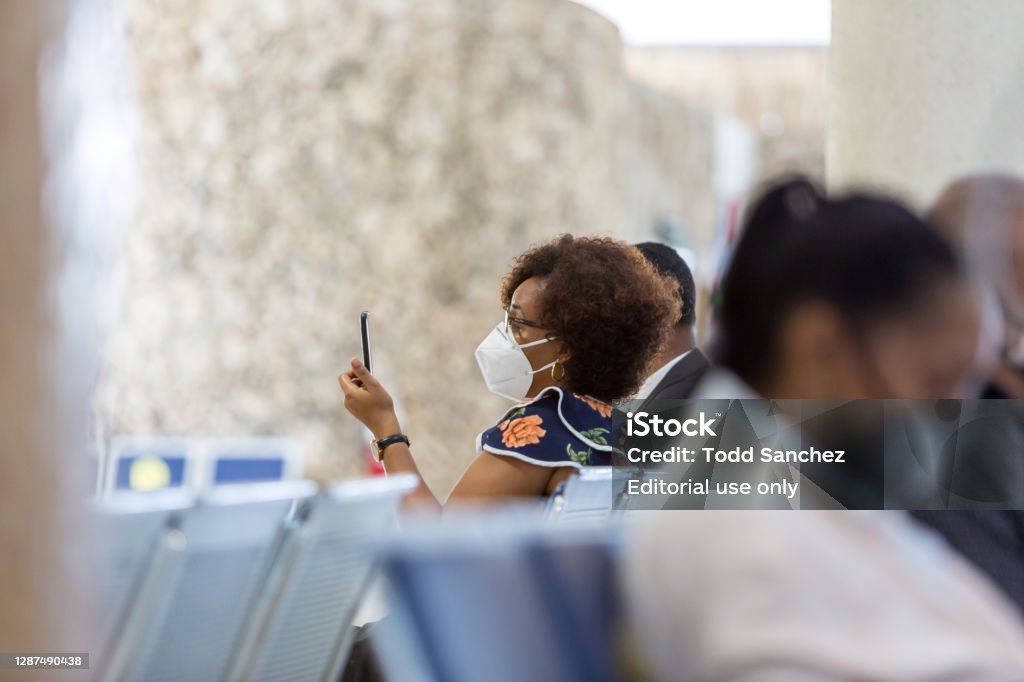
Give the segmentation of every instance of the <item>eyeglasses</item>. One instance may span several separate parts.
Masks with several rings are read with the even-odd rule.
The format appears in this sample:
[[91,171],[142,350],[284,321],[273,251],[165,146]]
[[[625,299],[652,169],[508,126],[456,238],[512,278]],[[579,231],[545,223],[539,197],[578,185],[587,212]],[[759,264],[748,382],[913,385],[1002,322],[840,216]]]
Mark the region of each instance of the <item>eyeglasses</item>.
[[528,320],[511,315],[507,308],[504,312],[504,328],[507,333],[513,333],[517,327],[526,327],[538,329],[546,329],[542,325]]

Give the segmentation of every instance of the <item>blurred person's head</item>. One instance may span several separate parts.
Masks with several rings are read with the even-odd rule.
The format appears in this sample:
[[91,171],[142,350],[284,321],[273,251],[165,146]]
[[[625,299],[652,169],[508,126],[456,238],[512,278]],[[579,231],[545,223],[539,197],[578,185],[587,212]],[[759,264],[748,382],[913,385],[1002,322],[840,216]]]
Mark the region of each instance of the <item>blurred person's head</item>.
[[959,179],[945,188],[929,212],[928,218],[962,254],[973,275],[997,298],[1005,327],[1006,338],[997,339],[1001,350],[1008,351],[1015,363],[1024,364],[1024,324],[1024,179],[1005,174],[980,174]]
[[898,203],[866,195],[854,195],[832,201],[807,180],[787,180],[771,189],[753,205],[723,282],[716,358],[763,395],[774,398],[841,399],[866,398],[937,398],[957,395],[975,362],[979,324],[976,302],[953,251],[941,235]]
[[633,394],[642,382],[649,360],[662,346],[670,321],[680,314],[672,286],[631,245],[609,238],[561,236],[519,255],[501,285],[501,302],[507,312],[507,333],[528,358],[534,377],[526,396],[532,396],[545,387],[554,385],[608,402]]
[[636,243],[636,248],[661,276],[669,279],[675,291],[679,315],[672,321],[667,339],[658,359],[653,364],[658,366],[691,349],[695,344],[694,336],[696,297],[696,289],[693,275],[685,261],[674,248],[662,243],[652,242]]

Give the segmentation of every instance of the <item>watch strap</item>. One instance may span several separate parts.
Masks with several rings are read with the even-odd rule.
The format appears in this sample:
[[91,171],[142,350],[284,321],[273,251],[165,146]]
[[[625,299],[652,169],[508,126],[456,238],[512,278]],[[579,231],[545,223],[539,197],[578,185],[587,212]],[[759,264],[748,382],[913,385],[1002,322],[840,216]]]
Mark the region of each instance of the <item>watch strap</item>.
[[401,433],[398,433],[373,441],[373,444],[378,462],[382,459],[384,451],[389,446],[400,442],[405,443],[408,447],[410,444],[410,439],[405,435]]

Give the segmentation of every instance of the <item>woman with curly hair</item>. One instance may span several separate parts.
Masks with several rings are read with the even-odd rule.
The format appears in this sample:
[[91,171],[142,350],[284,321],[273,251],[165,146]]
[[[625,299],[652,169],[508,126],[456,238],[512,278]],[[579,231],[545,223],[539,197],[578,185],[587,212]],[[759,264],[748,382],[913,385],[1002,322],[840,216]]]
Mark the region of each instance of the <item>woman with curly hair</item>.
[[[452,491],[449,500],[496,500],[512,497],[547,495],[578,467],[611,464],[611,401],[630,396],[639,386],[679,310],[671,287],[631,245],[612,239],[564,235],[521,254],[501,283],[500,297],[506,316],[477,348],[476,356],[489,390],[517,403],[477,438],[476,456]],[[385,469],[390,473],[419,473],[407,439],[402,433],[390,395],[356,358],[352,360],[350,370],[338,377],[348,411],[372,431]],[[408,501],[439,504],[429,489],[421,482]]]

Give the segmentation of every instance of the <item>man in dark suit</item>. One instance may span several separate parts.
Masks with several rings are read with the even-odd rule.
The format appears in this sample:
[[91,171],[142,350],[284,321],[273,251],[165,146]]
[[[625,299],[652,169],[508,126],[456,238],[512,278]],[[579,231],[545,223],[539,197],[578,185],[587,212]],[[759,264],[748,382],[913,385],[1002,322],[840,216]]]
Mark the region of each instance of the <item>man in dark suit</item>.
[[[618,406],[618,416],[612,419],[615,424],[625,424],[625,411],[647,411],[657,413],[673,410],[693,393],[709,365],[707,358],[695,344],[695,313],[696,293],[694,279],[685,261],[671,246],[654,242],[644,242],[634,245],[658,273],[675,284],[680,313],[669,331],[666,342],[650,363],[649,374],[632,400],[622,401]],[[643,444],[651,449],[664,449],[672,438],[660,438],[652,435]],[[691,495],[684,498],[694,508],[704,508],[704,495]],[[705,470],[699,465],[692,465],[694,472]],[[622,504],[622,508],[628,508],[631,503],[627,498]],[[642,476],[644,467],[640,467],[635,475]],[[673,418],[686,418],[673,412]],[[666,503],[665,508],[673,508]],[[624,432],[619,436],[624,439]]]
[[681,313],[678,320],[671,330],[667,342],[658,355],[651,363],[652,371],[639,390],[636,398],[641,400],[664,399],[684,399],[690,396],[709,364],[705,356],[696,346],[694,330],[696,293],[694,279],[688,266],[675,250],[667,245],[654,242],[643,242],[635,246],[661,275],[676,281]]

